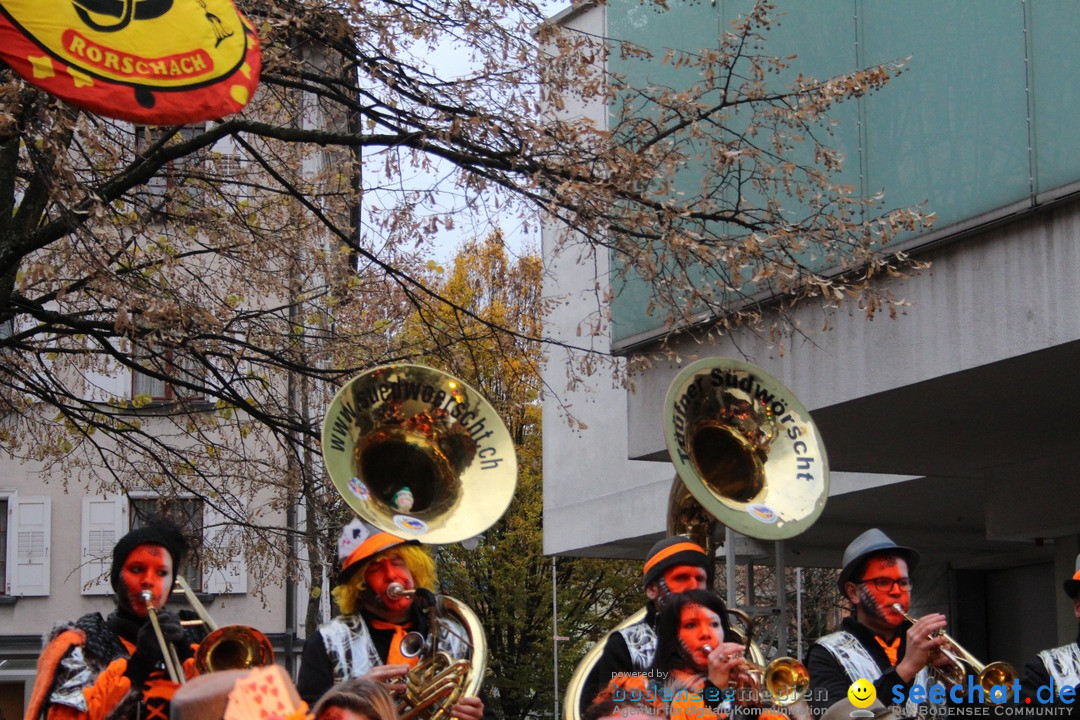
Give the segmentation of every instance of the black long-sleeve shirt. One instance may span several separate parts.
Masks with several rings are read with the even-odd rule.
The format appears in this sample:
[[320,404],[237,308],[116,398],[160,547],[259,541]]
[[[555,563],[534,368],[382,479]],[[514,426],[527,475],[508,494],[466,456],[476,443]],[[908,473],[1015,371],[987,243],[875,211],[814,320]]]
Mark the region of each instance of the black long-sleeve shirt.
[[[584,713],[600,691],[605,689],[616,675],[620,673],[626,674],[643,671],[647,668],[635,666],[629,649],[623,636],[617,632],[613,632],[608,635],[600,656],[585,680],[579,704],[580,713]],[[647,607],[643,623],[655,628],[656,608],[651,601]]]
[[[814,643],[807,652],[805,663],[810,676],[810,704],[816,714],[822,713],[834,703],[847,697],[849,687],[857,678],[852,678],[831,652],[819,643]],[[842,621],[840,629],[851,633],[866,650],[882,673],[873,683],[879,699],[887,706],[892,704],[893,686],[903,685],[906,698],[912,684],[901,679],[892,663],[870,629],[850,616]],[[911,623],[905,622],[899,629],[900,642],[897,657],[903,659],[906,647],[906,632]]]

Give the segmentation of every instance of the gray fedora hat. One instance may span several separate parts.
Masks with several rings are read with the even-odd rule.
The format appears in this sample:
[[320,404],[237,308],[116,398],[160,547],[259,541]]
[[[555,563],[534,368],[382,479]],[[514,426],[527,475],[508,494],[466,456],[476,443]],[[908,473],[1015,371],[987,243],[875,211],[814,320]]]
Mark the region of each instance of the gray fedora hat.
[[898,545],[879,529],[872,528],[859,535],[847,547],[843,556],[843,568],[838,578],[838,588],[843,595],[845,583],[852,580],[852,576],[861,561],[873,555],[881,554],[898,555],[906,560],[909,572],[913,572],[918,563],[919,553],[911,548]]

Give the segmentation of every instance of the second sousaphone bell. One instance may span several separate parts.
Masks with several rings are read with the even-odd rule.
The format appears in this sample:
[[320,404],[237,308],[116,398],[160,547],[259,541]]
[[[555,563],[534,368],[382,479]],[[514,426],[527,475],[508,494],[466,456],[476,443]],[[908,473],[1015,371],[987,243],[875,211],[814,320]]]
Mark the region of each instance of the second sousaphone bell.
[[[725,525],[747,536],[764,540],[779,540],[792,537],[808,529],[823,511],[829,489],[828,461],[820,434],[805,407],[784,385],[755,365],[728,358],[707,358],[687,366],[677,376],[667,391],[663,421],[665,438],[677,474],[669,496],[667,534],[685,534],[711,552],[716,525]],[[751,662],[763,673],[762,682],[776,697],[800,697],[807,677],[801,663],[784,659],[765,666],[760,648],[750,642]],[[581,659],[568,685],[563,707],[565,718],[579,720],[584,684],[600,656],[606,635]],[[640,621],[645,615],[644,608],[610,632]]]
[[727,358],[708,358],[684,367],[670,386],[665,400],[664,433],[671,459],[682,482],[708,515],[743,535],[764,540],[779,540],[796,536],[812,525],[824,509],[829,489],[829,470],[824,445],[807,409],[785,386],[763,370],[751,364]]

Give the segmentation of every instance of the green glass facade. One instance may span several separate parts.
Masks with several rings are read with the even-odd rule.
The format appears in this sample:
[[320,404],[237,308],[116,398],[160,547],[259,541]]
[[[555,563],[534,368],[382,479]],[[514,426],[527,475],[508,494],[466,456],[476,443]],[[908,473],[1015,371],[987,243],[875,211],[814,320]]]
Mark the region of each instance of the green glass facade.
[[[888,208],[919,204],[936,215],[935,230],[1008,211],[1031,209],[1080,181],[1080,134],[1074,131],[1074,119],[1080,112],[1080,48],[1080,3],[1070,0],[780,0],[777,12],[781,23],[770,32],[765,50],[772,56],[797,56],[788,72],[774,81],[786,84],[798,73],[820,79],[908,56],[909,68],[879,92],[838,106],[830,115],[838,123],[829,144],[847,157],[841,178],[868,195],[884,189]],[[689,70],[660,63],[668,47],[688,51],[718,47],[720,33],[751,4],[743,0],[672,1],[670,11],[660,12],[637,0],[608,0],[608,34],[615,39],[631,40],[652,49],[654,60],[645,61],[612,55],[608,68],[634,87],[662,84],[682,88],[696,81]],[[613,307],[613,340],[618,349],[663,331],[663,318],[646,314],[649,288],[632,274],[618,287]],[[697,188],[706,169],[688,167],[678,182],[686,188]]]

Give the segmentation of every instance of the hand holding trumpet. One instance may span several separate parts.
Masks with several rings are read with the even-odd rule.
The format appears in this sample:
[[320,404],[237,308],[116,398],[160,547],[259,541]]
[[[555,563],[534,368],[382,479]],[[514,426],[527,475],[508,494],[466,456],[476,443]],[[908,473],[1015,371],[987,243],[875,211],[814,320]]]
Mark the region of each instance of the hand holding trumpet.
[[745,647],[739,643],[729,642],[720,642],[715,649],[707,644],[701,649],[708,653],[708,668],[707,675],[711,683],[719,688],[726,688],[733,684],[739,687],[748,687],[754,684],[753,678],[748,671],[748,667],[744,657]]
[[910,682],[920,670],[928,665],[942,662],[940,648],[948,642],[948,638],[944,633],[946,619],[944,615],[932,612],[917,619],[912,618],[905,613],[900,605],[896,604],[893,608],[913,623],[906,631],[905,654],[896,667],[896,671],[905,682]]

